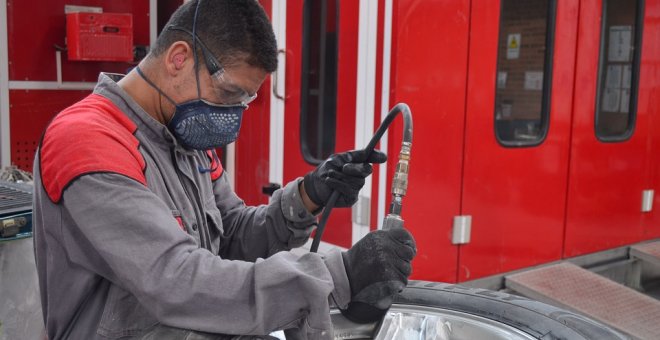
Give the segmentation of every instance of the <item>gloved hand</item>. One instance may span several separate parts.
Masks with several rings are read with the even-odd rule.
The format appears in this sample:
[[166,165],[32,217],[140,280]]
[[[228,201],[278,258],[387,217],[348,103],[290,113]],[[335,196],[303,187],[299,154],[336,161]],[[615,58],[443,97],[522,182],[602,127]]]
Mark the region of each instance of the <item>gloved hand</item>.
[[416,245],[412,236],[406,229],[392,229],[387,231],[382,230],[375,231],[368,234],[347,251],[342,254],[351,290],[351,301],[346,310],[341,310],[342,314],[353,322],[364,323],[373,322],[382,318],[391,305],[396,294],[400,293],[406,287],[411,270],[411,262],[416,253]]
[[334,190],[337,190],[340,194],[335,206],[338,207],[349,207],[356,203],[359,191],[363,186],[365,182],[365,178],[372,173],[372,167],[370,163],[382,163],[386,161],[387,157],[382,151],[375,150],[369,154],[364,150],[356,150],[332,155],[315,169],[304,177],[303,185],[306,192],[312,202],[319,206],[325,206],[330,196]]

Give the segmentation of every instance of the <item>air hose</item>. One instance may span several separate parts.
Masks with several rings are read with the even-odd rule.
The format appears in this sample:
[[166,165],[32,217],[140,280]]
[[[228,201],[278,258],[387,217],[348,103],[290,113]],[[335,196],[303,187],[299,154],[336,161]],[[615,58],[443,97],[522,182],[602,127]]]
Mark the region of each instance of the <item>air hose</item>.
[[[402,208],[402,201],[406,193],[408,182],[409,164],[412,141],[412,114],[407,104],[403,103],[399,103],[393,107],[385,118],[364,150],[369,156],[378,142],[389,127],[394,119],[399,113],[403,113],[404,128],[403,129],[403,140],[398,162],[392,183],[392,201],[388,215],[384,218],[383,229],[403,228],[403,220],[400,215]],[[320,242],[323,233],[331,211],[334,207],[339,195],[339,191],[333,191],[326,204],[315,235],[310,252],[317,252]]]

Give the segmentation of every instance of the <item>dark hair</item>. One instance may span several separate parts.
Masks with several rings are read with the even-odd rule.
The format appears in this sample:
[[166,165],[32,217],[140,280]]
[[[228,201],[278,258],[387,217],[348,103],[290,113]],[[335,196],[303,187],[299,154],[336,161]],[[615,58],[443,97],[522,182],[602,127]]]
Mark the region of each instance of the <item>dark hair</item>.
[[[243,60],[252,66],[256,66],[270,73],[277,69],[277,46],[273,30],[269,20],[264,10],[256,0],[201,0],[196,25],[196,34],[204,44],[223,65],[227,65],[239,60]],[[168,27],[175,27],[193,32],[193,20],[198,0],[193,0],[185,3],[176,10],[157,39],[151,55],[159,56],[167,50],[175,41],[184,41],[192,45],[192,36],[188,33],[178,30],[168,29]],[[201,51],[198,47],[198,57],[203,64]]]

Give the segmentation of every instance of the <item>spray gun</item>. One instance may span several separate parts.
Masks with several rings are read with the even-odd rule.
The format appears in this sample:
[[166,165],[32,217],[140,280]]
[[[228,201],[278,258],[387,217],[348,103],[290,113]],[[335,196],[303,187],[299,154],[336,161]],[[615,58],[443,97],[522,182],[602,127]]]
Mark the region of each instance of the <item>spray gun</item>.
[[[399,113],[403,114],[404,125],[402,146],[400,151],[391,189],[392,201],[388,215],[384,218],[383,229],[403,228],[403,220],[400,215],[402,208],[402,202],[403,198],[406,194],[408,182],[409,164],[412,141],[412,114],[407,104],[403,103],[399,103],[392,108],[381,124],[365,149],[369,155],[374,149],[376,145],[390,125],[394,119]],[[334,191],[329,198],[318,226],[311,248],[310,252],[317,252],[323,232],[329,216],[330,212],[333,208],[339,196],[338,192]]]

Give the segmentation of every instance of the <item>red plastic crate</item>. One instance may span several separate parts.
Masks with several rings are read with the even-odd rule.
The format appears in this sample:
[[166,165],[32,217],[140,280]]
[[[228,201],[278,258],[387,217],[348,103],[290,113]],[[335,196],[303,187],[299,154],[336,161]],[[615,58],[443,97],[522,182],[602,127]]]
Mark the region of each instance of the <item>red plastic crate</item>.
[[67,18],[67,36],[68,60],[95,61],[119,61],[124,62],[133,60],[133,25],[132,14],[128,13],[92,13],[79,12],[66,14]]

